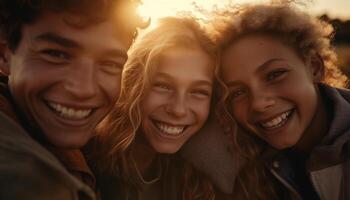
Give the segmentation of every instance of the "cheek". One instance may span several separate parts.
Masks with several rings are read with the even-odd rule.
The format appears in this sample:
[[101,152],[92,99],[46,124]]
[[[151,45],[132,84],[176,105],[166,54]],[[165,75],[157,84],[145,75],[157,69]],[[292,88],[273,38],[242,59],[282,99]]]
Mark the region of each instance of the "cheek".
[[307,73],[302,73],[298,71],[300,73],[294,73],[287,78],[289,79],[287,79],[280,84],[276,85],[277,89],[276,90],[280,93],[282,97],[284,96],[288,98],[303,102],[306,98],[304,97],[312,95],[315,93],[315,85],[311,77],[306,74]]
[[157,111],[157,108],[159,108],[166,104],[169,100],[168,101],[167,95],[158,94],[158,93],[151,91],[145,93],[145,96],[142,102],[142,108],[143,114],[147,114],[146,115],[151,113]]
[[189,106],[191,106],[193,111],[197,117],[198,122],[202,125],[203,124],[204,124],[208,117],[210,110],[210,100],[198,103],[191,103],[193,104]]
[[25,99],[22,97],[28,98],[28,96],[33,96],[38,97],[40,92],[41,93],[50,89],[54,84],[56,82],[55,77],[58,77],[56,76],[52,76],[45,73],[39,72],[41,73],[25,73],[30,71],[23,69],[25,70],[17,71],[11,75],[9,78],[9,87],[15,98],[20,98],[16,100],[22,101]]
[[98,80],[98,84],[97,82],[98,87],[100,87],[102,91],[106,95],[108,99],[111,104],[114,104],[118,98],[120,93],[121,81],[121,77],[120,75],[116,77],[117,76],[108,77],[104,75],[104,76],[101,75]]
[[236,103],[231,105],[232,113],[235,120],[242,125],[244,125],[248,120],[248,107],[247,103],[242,102],[238,102]]
[[317,102],[317,96],[316,87],[313,83],[308,80],[303,80],[305,81],[294,82],[293,86],[291,87],[284,87],[280,88],[281,93],[283,94],[282,97],[286,97],[284,99],[288,100],[294,104],[300,109],[302,113],[304,111],[308,112],[314,108],[316,106]]

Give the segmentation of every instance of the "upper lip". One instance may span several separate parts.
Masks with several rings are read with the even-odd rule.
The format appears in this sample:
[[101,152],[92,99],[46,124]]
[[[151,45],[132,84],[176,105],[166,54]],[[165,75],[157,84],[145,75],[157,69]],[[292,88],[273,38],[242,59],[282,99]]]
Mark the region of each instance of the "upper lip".
[[174,124],[170,122],[165,122],[167,121],[159,120],[154,118],[150,118],[153,120],[157,122],[163,123],[168,125],[171,126],[188,126],[189,124],[188,123],[184,123]]
[[256,124],[265,123],[270,121],[283,114],[284,113],[289,111],[293,109],[288,109],[281,112],[276,113],[278,114],[269,114],[268,116],[264,116],[258,117],[253,120],[253,123]]
[[58,104],[62,105],[62,106],[78,110],[82,110],[95,109],[99,107],[95,105],[84,104],[86,105],[82,104],[79,104],[79,105],[71,103],[64,103],[56,101],[48,100],[44,100],[47,102]]

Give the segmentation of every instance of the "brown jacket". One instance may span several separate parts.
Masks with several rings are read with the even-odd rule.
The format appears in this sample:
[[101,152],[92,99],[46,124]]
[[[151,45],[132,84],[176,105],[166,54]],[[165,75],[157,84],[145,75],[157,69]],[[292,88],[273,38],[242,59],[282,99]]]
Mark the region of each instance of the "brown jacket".
[[72,176],[58,160],[49,152],[29,136],[24,130],[13,121],[1,112],[0,113],[0,195],[0,199],[9,200],[31,199],[40,200],[63,200],[94,199],[94,193],[90,188]]

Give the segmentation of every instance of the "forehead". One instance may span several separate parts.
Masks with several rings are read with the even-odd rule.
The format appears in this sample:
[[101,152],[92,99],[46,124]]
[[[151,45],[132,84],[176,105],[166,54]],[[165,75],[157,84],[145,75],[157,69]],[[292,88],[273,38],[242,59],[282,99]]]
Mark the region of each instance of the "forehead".
[[[263,59],[268,56],[281,56],[286,53],[293,49],[281,41],[283,40],[277,37],[275,38],[271,36],[264,34],[250,34],[240,37],[232,42],[223,52],[222,56],[223,60],[227,61],[229,60],[232,62],[240,61],[243,62],[253,61],[259,59]],[[252,56],[256,59],[246,59]],[[232,60],[232,57],[237,58]],[[236,59],[241,57],[243,59]]]
[[22,28],[22,38],[32,39],[42,34],[49,33],[62,36],[62,37],[70,39],[87,46],[92,45],[97,43],[114,46],[118,46],[126,51],[129,45],[125,38],[119,29],[115,18],[109,18],[103,21],[97,23],[85,24],[81,27],[78,23],[82,20],[82,16],[75,16],[70,14],[64,13],[42,13],[36,21],[30,24],[25,24]]
[[173,48],[165,50],[161,57],[160,65],[157,68],[157,72],[162,72],[167,73],[174,76],[179,76],[180,78],[203,79],[210,79],[213,77],[214,69],[214,65],[210,58],[208,54],[199,48],[186,48],[176,47],[178,48]]
[[267,35],[268,34],[250,34],[239,38],[226,48],[222,53],[222,62],[223,72],[224,78],[228,76],[240,76],[244,74],[252,73],[257,70],[258,67],[263,65],[267,61],[275,59],[289,61],[300,59],[297,53],[293,47],[286,44],[281,38]]

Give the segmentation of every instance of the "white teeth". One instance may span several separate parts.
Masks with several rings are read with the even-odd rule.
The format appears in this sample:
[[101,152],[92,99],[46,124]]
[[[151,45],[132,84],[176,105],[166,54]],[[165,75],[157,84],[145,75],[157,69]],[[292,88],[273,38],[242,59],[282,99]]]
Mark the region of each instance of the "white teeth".
[[177,135],[183,132],[183,131],[185,127],[186,126],[170,126],[163,123],[161,123],[157,122],[156,124],[157,128],[158,128],[163,132],[170,135]]
[[53,109],[61,116],[68,119],[73,119],[77,120],[78,119],[82,119],[88,116],[92,111],[92,109],[78,110],[71,108],[63,106],[63,105],[50,102],[49,101],[49,106]]
[[286,111],[288,112],[283,113],[279,116],[278,116],[275,118],[267,122],[263,123],[260,124],[265,128],[274,128],[282,126],[283,124],[291,113],[291,111]]

